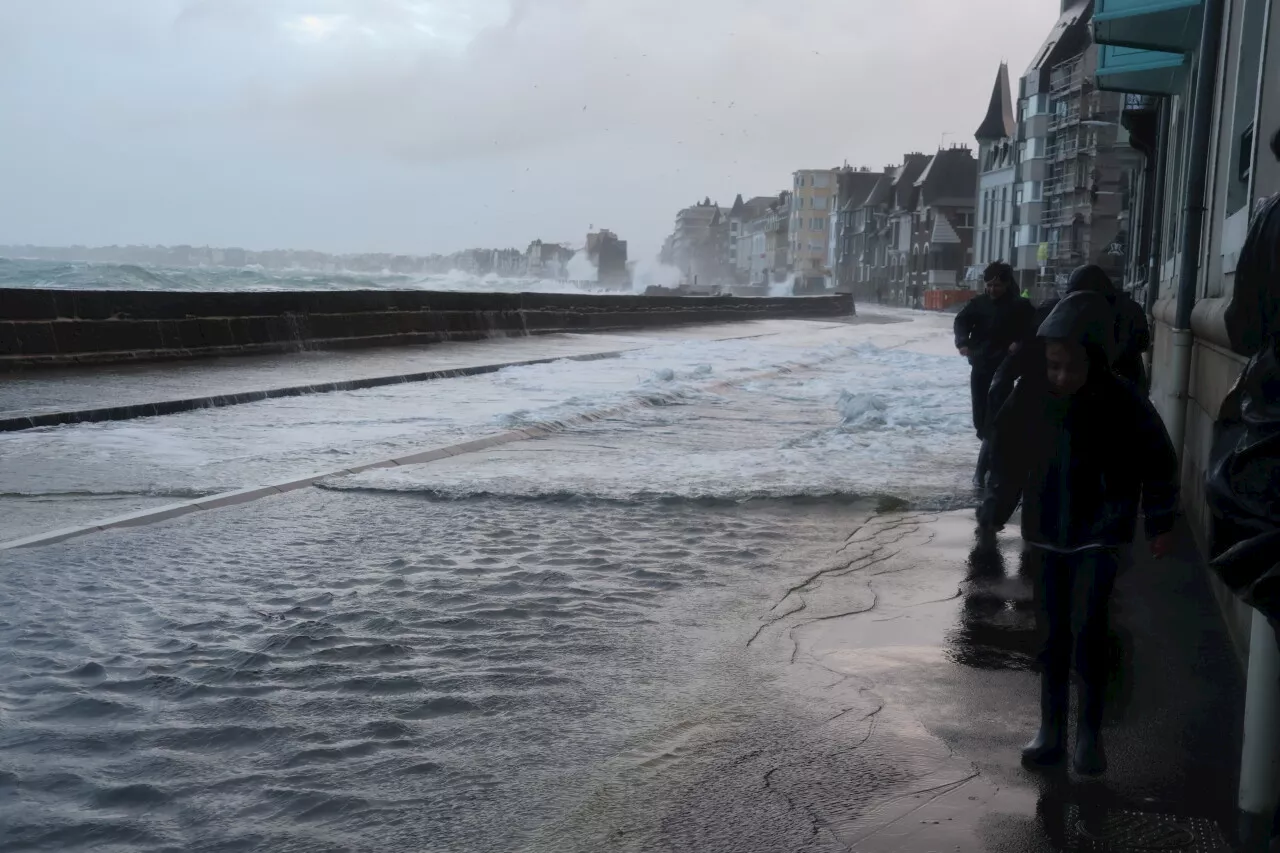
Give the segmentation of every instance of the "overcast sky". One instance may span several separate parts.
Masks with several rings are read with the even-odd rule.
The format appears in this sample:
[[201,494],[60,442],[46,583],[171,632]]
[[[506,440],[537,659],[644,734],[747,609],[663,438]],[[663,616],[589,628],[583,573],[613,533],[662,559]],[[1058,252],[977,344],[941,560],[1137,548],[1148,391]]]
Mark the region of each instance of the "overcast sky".
[[655,253],[679,208],[707,195],[727,205],[735,194],[767,194],[789,187],[791,170],[849,163],[881,168],[910,150],[934,150],[941,140],[973,142],[1001,58],[1019,75],[1057,16],[1056,0],[399,0],[0,0],[0,241],[54,244],[179,243],[351,251],[446,252],[472,246],[524,246],[535,237],[581,244],[588,226],[609,227],[633,243],[633,257]]

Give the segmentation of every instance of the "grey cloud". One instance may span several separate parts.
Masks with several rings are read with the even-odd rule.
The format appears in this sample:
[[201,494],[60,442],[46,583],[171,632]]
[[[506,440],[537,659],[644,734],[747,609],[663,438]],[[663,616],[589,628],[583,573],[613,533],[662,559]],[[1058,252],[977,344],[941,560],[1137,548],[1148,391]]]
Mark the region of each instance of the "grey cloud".
[[[907,150],[932,148],[946,131],[953,142],[971,139],[1002,56],[1017,67],[1029,58],[1056,14],[1055,0],[906,0],[874,5],[864,0],[439,0],[137,0],[125,4],[53,0],[42,4],[0,4],[0,108],[22,130],[11,143],[28,168],[0,162],[0,181],[9,178],[32,198],[0,214],[0,238],[24,239],[33,222],[73,243],[128,228],[137,241],[206,242],[210,222],[229,221],[215,231],[258,246],[314,234],[315,248],[449,249],[471,244],[520,243],[538,235],[577,235],[589,223],[613,225],[643,249],[657,247],[677,207],[696,198],[772,192],[787,185],[792,168],[852,161],[880,167]],[[60,225],[37,194],[117,194],[126,185],[140,208],[111,224],[68,212]],[[198,172],[250,175],[229,199]],[[334,218],[340,187],[359,214]],[[11,41],[37,47],[11,55],[2,48]],[[323,25],[309,37],[302,17],[313,16]],[[150,219],[148,204],[167,213]]]

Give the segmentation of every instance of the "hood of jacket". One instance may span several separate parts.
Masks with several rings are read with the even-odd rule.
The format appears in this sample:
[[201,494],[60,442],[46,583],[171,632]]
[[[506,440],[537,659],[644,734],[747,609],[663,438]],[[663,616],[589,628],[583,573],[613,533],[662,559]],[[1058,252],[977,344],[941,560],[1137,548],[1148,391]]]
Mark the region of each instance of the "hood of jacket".
[[1096,292],[1080,291],[1067,295],[1055,305],[1037,331],[1037,337],[1047,340],[1061,340],[1082,345],[1092,358],[1099,357],[1104,360],[1103,367],[1109,367],[1115,357],[1114,312],[1106,297]]

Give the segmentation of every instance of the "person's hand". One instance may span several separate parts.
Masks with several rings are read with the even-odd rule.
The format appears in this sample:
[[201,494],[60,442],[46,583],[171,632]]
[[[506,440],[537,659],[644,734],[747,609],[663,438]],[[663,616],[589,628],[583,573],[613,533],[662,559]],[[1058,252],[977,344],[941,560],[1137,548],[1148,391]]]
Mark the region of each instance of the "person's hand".
[[964,357],[969,357],[969,347],[959,347],[958,350],[959,354]]
[[1172,553],[1174,544],[1173,533],[1165,533],[1157,536],[1150,541],[1149,545],[1152,556],[1157,559],[1161,559]]

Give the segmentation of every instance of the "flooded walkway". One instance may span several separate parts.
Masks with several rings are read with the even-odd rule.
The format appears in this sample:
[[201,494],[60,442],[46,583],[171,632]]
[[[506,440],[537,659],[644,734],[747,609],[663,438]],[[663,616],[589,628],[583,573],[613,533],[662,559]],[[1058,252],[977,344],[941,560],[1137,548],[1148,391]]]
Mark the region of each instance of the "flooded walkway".
[[320,395],[126,422],[58,427],[0,436],[9,532],[96,518],[106,502],[174,500],[537,424],[566,423],[557,431],[432,462],[322,478],[317,485],[235,506],[0,555],[0,751],[0,850],[878,851],[1092,849],[1081,842],[1165,813],[1209,848],[1231,798],[1240,687],[1239,671],[1195,562],[1136,563],[1119,584],[1112,768],[1104,782],[1032,777],[1015,764],[1036,712],[1028,586],[1014,537],[992,552],[974,548],[968,479],[976,451],[968,418],[966,364],[952,353],[946,317],[886,311],[880,324],[788,323],[749,340],[659,340],[610,360],[535,365],[417,385]]

